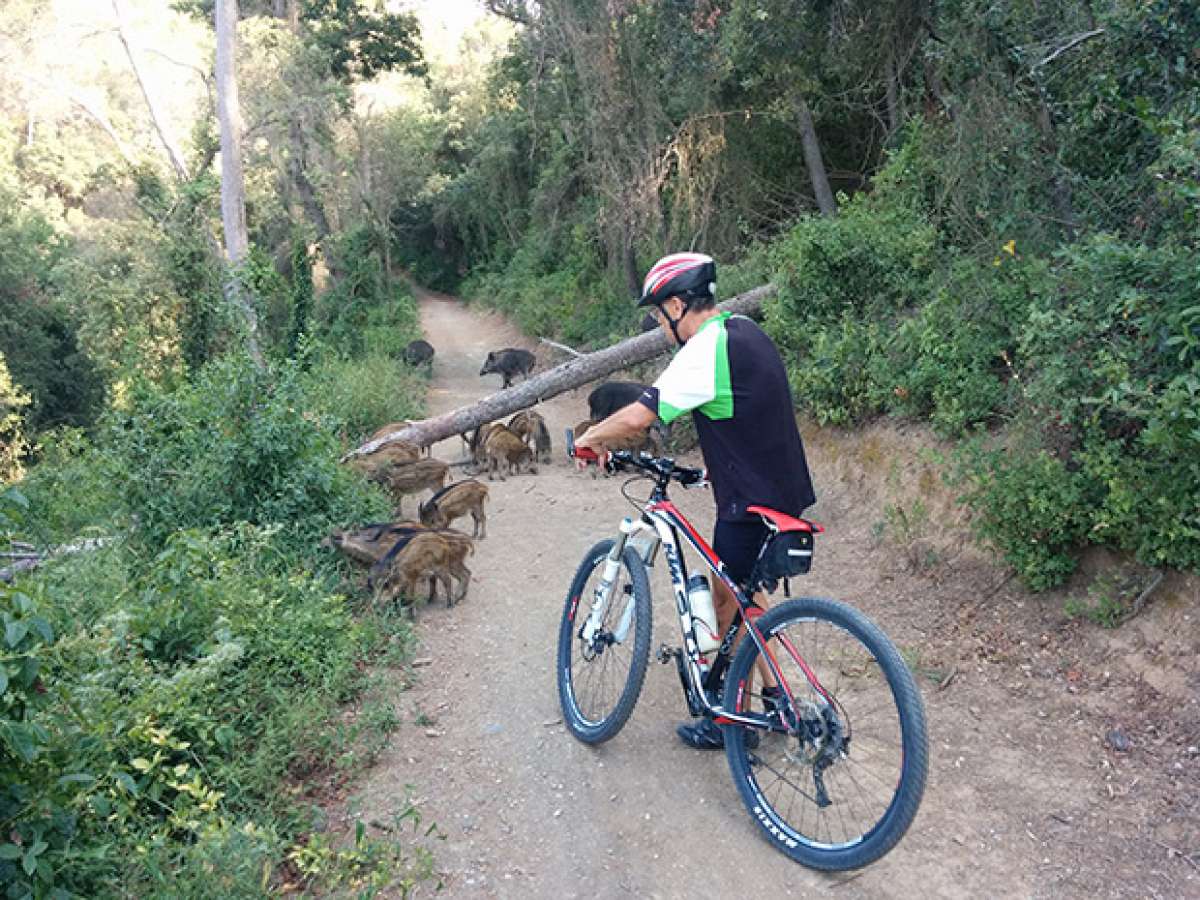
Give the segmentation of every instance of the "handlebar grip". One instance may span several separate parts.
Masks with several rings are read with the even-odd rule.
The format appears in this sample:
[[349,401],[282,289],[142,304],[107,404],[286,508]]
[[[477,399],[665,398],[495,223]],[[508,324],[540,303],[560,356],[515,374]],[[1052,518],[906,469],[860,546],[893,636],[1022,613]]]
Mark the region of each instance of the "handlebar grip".
[[590,448],[582,447],[577,447],[574,440],[574,433],[573,429],[569,428],[565,430],[565,442],[567,455],[569,459],[597,463],[599,462],[599,457],[597,453]]

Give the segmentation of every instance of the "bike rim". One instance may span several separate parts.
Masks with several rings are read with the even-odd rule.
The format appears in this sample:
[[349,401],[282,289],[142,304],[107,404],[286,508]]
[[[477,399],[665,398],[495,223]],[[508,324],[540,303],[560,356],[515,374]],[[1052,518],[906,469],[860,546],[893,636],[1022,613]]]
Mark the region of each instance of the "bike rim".
[[[807,739],[781,734],[762,734],[758,749],[748,752],[747,782],[755,798],[754,815],[790,847],[800,844],[819,850],[845,850],[867,841],[882,825],[897,802],[904,766],[903,725],[894,692],[880,663],[865,643],[845,628],[824,618],[806,617],[785,621],[771,632],[769,646],[802,712]],[[760,687],[742,691],[740,710],[765,710]],[[823,691],[834,700],[832,707],[804,673],[805,666],[815,675]],[[822,759],[830,763],[820,770],[826,797],[822,795],[815,773]],[[838,729],[849,738],[844,746],[837,739]]]
[[613,714],[627,686],[634,663],[635,639],[637,620],[636,602],[632,583],[624,564],[619,570],[595,639],[589,642],[584,641],[580,633],[590,612],[590,603],[603,570],[602,562],[593,568],[581,591],[571,627],[570,655],[566,667],[567,700],[579,721],[588,727],[599,727]]

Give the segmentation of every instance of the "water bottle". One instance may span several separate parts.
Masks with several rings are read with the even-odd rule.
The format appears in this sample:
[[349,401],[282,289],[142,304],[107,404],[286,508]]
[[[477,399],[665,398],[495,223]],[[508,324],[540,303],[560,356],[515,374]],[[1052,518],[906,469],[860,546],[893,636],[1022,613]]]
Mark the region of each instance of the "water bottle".
[[688,578],[687,587],[689,601],[698,648],[701,653],[717,649],[721,643],[721,638],[718,632],[717,619],[712,595],[706,576],[698,573]]

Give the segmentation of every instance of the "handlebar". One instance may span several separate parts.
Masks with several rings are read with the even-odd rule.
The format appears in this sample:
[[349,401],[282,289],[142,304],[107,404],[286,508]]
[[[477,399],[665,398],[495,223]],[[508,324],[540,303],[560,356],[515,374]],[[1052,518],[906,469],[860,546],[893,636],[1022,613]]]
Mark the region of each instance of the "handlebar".
[[644,452],[635,453],[627,450],[610,450],[603,459],[591,448],[575,446],[573,429],[566,429],[566,446],[569,459],[602,465],[608,473],[617,473],[631,468],[645,471],[663,483],[673,480],[685,487],[707,486],[705,469],[677,465],[671,457],[656,457]]

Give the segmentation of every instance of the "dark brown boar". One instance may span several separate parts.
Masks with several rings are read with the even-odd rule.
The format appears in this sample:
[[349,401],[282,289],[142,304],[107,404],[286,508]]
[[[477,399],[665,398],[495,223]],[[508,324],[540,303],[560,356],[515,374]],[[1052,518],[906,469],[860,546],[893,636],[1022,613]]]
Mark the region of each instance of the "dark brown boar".
[[534,367],[536,359],[532,353],[526,350],[514,348],[506,348],[490,352],[479,373],[481,377],[490,373],[501,374],[504,388],[508,388],[514,378],[518,375],[527,377]]
[[588,399],[590,418],[595,421],[601,421],[622,408],[638,400],[648,386],[639,382],[613,381],[602,384],[590,393]]
[[470,513],[474,524],[472,537],[486,538],[486,517],[484,506],[488,496],[488,487],[475,479],[467,479],[448,486],[435,494],[419,507],[419,516],[422,523],[429,527],[440,529],[446,528],[455,520]]
[[413,367],[424,365],[432,367],[432,363],[435,353],[433,346],[424,340],[414,340],[408,344],[402,354],[404,361],[409,365]]

